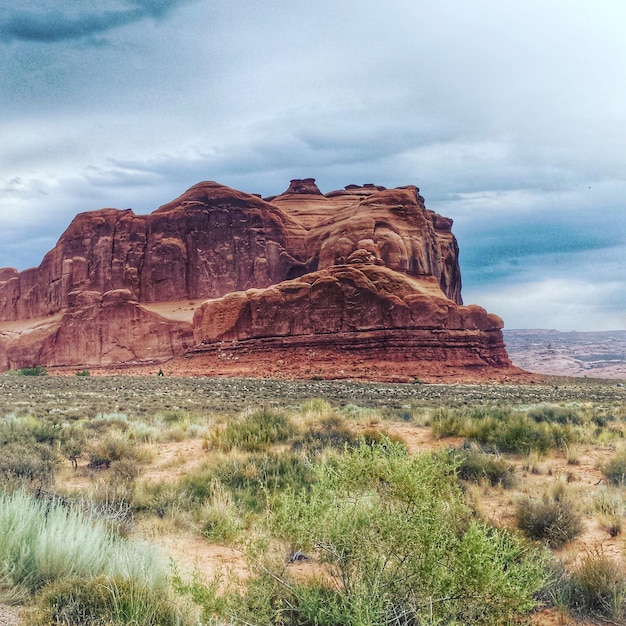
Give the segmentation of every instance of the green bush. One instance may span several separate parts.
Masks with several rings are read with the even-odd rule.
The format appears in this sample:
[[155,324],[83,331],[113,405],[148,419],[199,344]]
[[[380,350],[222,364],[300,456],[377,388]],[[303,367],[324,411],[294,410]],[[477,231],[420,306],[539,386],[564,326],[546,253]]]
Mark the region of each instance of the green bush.
[[10,443],[0,446],[0,484],[15,486],[46,487],[53,483],[55,471],[60,461],[53,449],[46,445],[39,443],[32,443],[28,445],[21,443]]
[[584,616],[591,616],[610,620],[614,623],[625,623],[626,617],[626,575],[623,564],[599,552],[586,554],[571,574],[570,583],[572,591],[571,596],[571,608],[576,612]]
[[445,406],[433,412],[430,419],[431,429],[434,437],[438,438],[442,438],[454,436],[464,436],[471,419],[467,417],[463,411],[450,409]]
[[[186,490],[185,485],[172,485],[161,482],[154,483],[150,482],[142,482],[132,491],[132,507],[135,511],[154,514],[160,518],[172,518],[183,512],[190,511],[198,506],[199,500],[194,498],[193,494]],[[205,474],[204,479],[211,480]]]
[[45,588],[38,600],[35,614],[30,618],[30,626],[48,626],[54,624],[65,626],[181,626],[186,621],[183,613],[166,593],[152,589],[134,580],[117,577],[99,576],[89,580],[78,577],[61,580]]
[[28,445],[32,443],[41,443],[53,446],[63,437],[63,428],[59,425],[49,421],[45,421],[29,416],[18,417],[14,415],[9,415],[0,419],[0,444],[15,443],[22,443]]
[[626,450],[623,450],[618,453],[607,463],[602,467],[602,471],[604,474],[613,484],[622,486],[626,484]]
[[301,455],[290,453],[280,454],[254,454],[243,460],[238,459],[228,460],[215,467],[211,467],[191,473],[184,477],[180,487],[197,503],[204,503],[211,497],[214,479],[231,491],[234,503],[252,512],[259,512],[264,509],[270,497],[286,489],[296,490],[307,489],[313,482],[314,476],[310,466]]
[[432,432],[436,437],[461,436],[476,442],[485,448],[494,451],[527,454],[534,452],[543,454],[551,449],[560,448],[576,440],[575,434],[568,425],[546,422],[538,422],[521,413],[516,413],[501,407],[476,407],[472,409],[438,409],[432,416]]
[[450,455],[458,464],[458,475],[461,480],[471,481],[478,483],[486,480],[491,486],[500,485],[505,488],[510,488],[515,484],[514,466],[510,464],[500,457],[476,450],[459,449],[450,451]]
[[84,369],[84,370],[77,371],[76,374],[77,377],[89,377],[91,374],[89,370],[88,369]]
[[579,425],[583,422],[580,414],[574,409],[570,407],[563,407],[545,404],[529,410],[527,415],[536,422],[557,423],[563,425],[570,424],[575,425]]
[[581,534],[583,530],[582,516],[568,499],[564,498],[557,499],[545,497],[541,499],[525,498],[517,504],[515,515],[517,527],[530,539],[543,542],[552,548],[557,548],[571,541]]
[[245,451],[253,452],[267,450],[271,444],[284,442],[294,435],[295,429],[288,417],[281,413],[264,408],[264,409],[247,413],[234,420],[229,421],[226,427],[222,430],[217,431],[212,435],[211,442],[215,447],[225,451],[229,451],[235,448]]
[[233,500],[232,495],[217,479],[213,479],[211,486],[209,498],[197,514],[203,533],[211,540],[220,543],[227,543],[233,540],[242,528],[243,522],[238,509]]
[[82,457],[86,450],[87,444],[87,439],[83,430],[82,427],[72,426],[69,428],[64,430],[59,446],[61,454],[71,462],[72,466],[75,470],[78,468],[78,460]]
[[24,376],[43,376],[47,375],[47,371],[44,366],[38,365],[34,365],[30,367],[25,367],[18,370],[18,374]]
[[245,590],[231,591],[227,609],[214,608],[239,620],[264,624],[337,625],[358,626],[388,624],[502,624],[537,604],[532,595],[544,585],[543,552],[528,548],[521,539],[508,532],[491,528],[472,519],[456,479],[456,466],[444,455],[425,455],[409,458],[404,447],[388,440],[382,445],[363,445],[338,457],[323,457],[316,466],[316,481],[307,492],[282,491],[274,499],[270,524],[275,534],[297,549],[307,552],[319,560],[325,574],[304,582],[290,579],[282,559],[254,558],[261,565],[259,575],[248,581]]
[[301,450],[307,453],[320,453],[322,450],[330,448],[340,450],[347,446],[355,446],[358,441],[358,437],[347,427],[342,419],[336,415],[330,415],[311,425],[293,440],[292,449],[297,450]]
[[127,464],[130,462],[138,462],[139,458],[136,447],[125,436],[112,432],[104,435],[96,440],[92,440],[87,448],[87,455],[89,459],[89,467],[93,469],[106,469],[112,466],[113,463],[123,461]]

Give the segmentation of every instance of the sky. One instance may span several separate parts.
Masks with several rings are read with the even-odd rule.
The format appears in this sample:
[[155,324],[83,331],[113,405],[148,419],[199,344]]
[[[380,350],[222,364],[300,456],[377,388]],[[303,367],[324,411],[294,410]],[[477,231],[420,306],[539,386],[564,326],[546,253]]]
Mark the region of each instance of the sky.
[[0,9],[0,265],[24,269],[38,264],[78,212],[113,207],[147,214],[202,180],[215,180],[246,192],[272,196],[287,189],[290,179],[314,177],[323,193],[351,184],[418,185],[428,207],[453,219],[460,250],[464,302],[479,304],[504,319],[505,328],[541,328],[584,331],[626,329],[626,3],[622,0],[313,0],[101,0],[4,0]]

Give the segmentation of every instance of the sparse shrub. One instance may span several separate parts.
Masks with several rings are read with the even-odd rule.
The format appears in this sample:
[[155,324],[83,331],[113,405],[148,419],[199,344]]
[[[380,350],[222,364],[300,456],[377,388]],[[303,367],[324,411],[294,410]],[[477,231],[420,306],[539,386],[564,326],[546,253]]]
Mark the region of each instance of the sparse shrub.
[[608,533],[610,537],[614,538],[621,534],[623,526],[623,516],[619,515],[601,515],[598,519],[601,527]]
[[189,418],[187,411],[175,410],[168,410],[166,411],[159,412],[158,417],[168,424],[171,424],[183,422]]
[[214,478],[231,491],[235,503],[250,511],[259,512],[263,510],[270,496],[285,490],[298,491],[309,488],[314,479],[311,467],[302,457],[296,454],[283,453],[279,455],[273,454],[255,454],[244,460],[235,459],[222,462],[218,466],[187,475],[182,481],[181,485],[196,502],[205,503],[211,496],[212,482]]
[[22,376],[43,376],[47,375],[47,371],[44,366],[38,365],[32,365],[34,366],[20,368],[17,373]]
[[602,486],[593,494],[593,506],[594,510],[601,514],[608,515],[615,515],[620,516],[624,514],[625,510],[625,505],[622,495],[614,488]]
[[602,471],[607,478],[614,484],[622,486],[626,484],[626,450],[622,450],[615,455],[611,460],[602,467]]
[[524,460],[522,467],[524,470],[536,475],[540,475],[542,473],[541,460],[541,455],[536,452],[529,452]]
[[[388,440],[382,445],[365,446],[336,457],[323,457],[316,468],[317,481],[308,492],[280,492],[273,508],[272,527],[278,536],[288,540],[293,548],[305,551],[327,564],[327,577],[301,583],[287,579],[287,584],[277,586],[275,580],[285,580],[286,572],[266,565],[269,575],[259,576],[253,584],[267,586],[263,594],[270,599],[259,610],[274,612],[265,623],[278,624],[284,614],[291,617],[291,623],[329,625],[338,624],[505,623],[519,611],[529,610],[536,603],[532,596],[543,585],[543,556],[540,550],[530,550],[517,536],[472,521],[456,479],[455,464],[444,455],[425,454],[409,458],[404,447]],[[243,612],[259,599],[258,589],[250,587],[248,595],[237,599]]]
[[442,438],[454,436],[466,436],[467,429],[470,419],[461,411],[444,407],[438,409],[432,413],[430,421],[432,433],[437,438]]
[[550,484],[548,491],[549,498],[555,501],[567,500],[568,481],[566,477],[564,478],[559,477]]
[[584,616],[592,616],[610,620],[614,623],[625,623],[626,615],[626,575],[623,562],[621,563],[599,551],[595,551],[584,556],[579,564],[571,574],[570,582],[572,589],[572,610]]
[[622,533],[625,508],[624,501],[620,492],[614,488],[608,488],[603,486],[593,494],[593,510],[598,513],[598,520],[601,526],[612,538]]
[[576,446],[567,446],[566,444],[565,448],[567,464],[576,466],[580,464],[580,458]]
[[599,429],[606,427],[610,423],[616,420],[615,416],[609,413],[600,414],[595,412],[591,418],[591,422],[596,425]]
[[569,426],[556,423],[538,422],[521,413],[515,413],[505,407],[475,407],[471,409],[439,409],[433,413],[431,421],[433,434],[437,437],[460,436],[467,438],[494,452],[507,452],[521,454],[537,453],[544,454],[550,449],[562,447],[575,440],[575,435]]
[[561,612],[565,613],[571,611],[572,599],[572,595],[573,591],[569,575],[564,566],[561,560],[550,554],[545,567],[546,579],[546,584],[537,594],[537,600],[544,606],[550,606],[558,608]]
[[493,432],[489,432],[489,426],[483,432],[479,431],[475,437],[479,443],[490,444],[500,451],[523,454],[534,452],[542,454],[555,447],[559,447],[568,440],[563,428],[545,424],[536,424],[521,415],[517,415],[509,422],[499,422],[500,427],[494,428]]
[[44,421],[31,416],[17,417],[13,414],[0,419],[0,444],[15,443],[21,443],[27,445],[34,443],[40,443],[52,446],[62,437],[63,432],[59,425],[50,421]]
[[64,430],[60,445],[60,453],[71,462],[73,468],[77,470],[78,464],[78,460],[82,457],[85,452],[87,441],[83,428],[74,427]]
[[387,445],[387,442],[391,442],[395,444],[398,444],[403,447],[406,447],[406,442],[401,435],[394,434],[390,434],[382,430],[374,428],[367,428],[360,433],[360,442],[370,446],[383,446]]
[[118,482],[128,484],[135,480],[140,475],[140,468],[137,462],[136,458],[121,458],[115,460],[110,463],[111,481],[114,482]]
[[141,455],[136,447],[124,436],[114,432],[106,434],[99,438],[90,442],[87,451],[87,455],[89,459],[89,467],[93,469],[106,469],[111,467],[112,463],[120,461],[123,459],[127,462],[132,461],[138,462],[141,458]]
[[510,488],[515,484],[514,466],[498,456],[477,450],[467,449],[460,450],[451,450],[450,455],[458,464],[458,475],[460,479],[478,483],[483,481],[487,481],[492,486],[500,485],[505,488]]
[[571,501],[564,497],[557,499],[545,497],[540,499],[526,498],[519,502],[515,510],[516,525],[528,538],[546,543],[550,548],[557,548],[571,541],[581,534],[583,529],[582,516],[576,509]]
[[108,430],[117,430],[120,432],[125,432],[130,428],[131,424],[128,414],[121,412],[115,412],[113,413],[100,413],[84,424],[85,428],[92,430],[98,433],[106,432]]
[[8,443],[0,447],[0,481],[5,485],[37,487],[45,487],[50,485],[54,480],[55,471],[58,465],[58,458],[53,449],[46,445],[39,443]]
[[134,526],[134,516],[130,498],[132,494],[124,488],[111,488],[107,485],[101,485],[92,492],[89,497],[82,495],[71,500],[72,506],[83,513],[87,518],[102,522],[116,534],[122,537],[128,537]]
[[307,417],[313,417],[317,419],[322,419],[330,417],[334,414],[334,410],[331,404],[327,400],[317,397],[319,398],[312,398],[307,400],[300,405],[300,410],[303,415]]
[[140,482],[132,492],[132,506],[135,511],[146,513],[153,513],[159,518],[176,518],[180,514],[190,510],[198,506],[198,500],[194,499],[193,495],[182,486],[172,485],[160,482],[156,483],[148,483]]
[[292,450],[302,450],[308,453],[318,453],[325,449],[330,448],[340,450],[347,446],[352,446],[356,445],[358,438],[354,432],[346,426],[343,420],[338,415],[330,415],[311,425],[293,440]]
[[258,411],[252,411],[244,414],[238,418],[230,421],[224,429],[215,432],[212,437],[212,445],[224,451],[229,451],[235,448],[245,451],[253,452],[266,450],[272,444],[286,441],[295,433],[295,429],[290,419],[282,413],[265,408]]
[[231,494],[217,479],[213,479],[211,485],[208,499],[197,515],[203,531],[206,536],[214,542],[226,543],[234,539],[240,531],[242,524],[238,511]]
[[185,623],[184,613],[177,606],[170,595],[162,590],[158,592],[134,580],[117,577],[99,576],[89,580],[77,577],[62,580],[47,587],[38,599],[36,611],[30,620],[30,626],[47,626],[54,624],[65,626],[180,626]]
[[569,424],[574,425],[578,425],[582,423],[582,419],[580,415],[574,408],[549,405],[544,404],[529,410],[527,415],[536,422],[557,423],[563,425]]
[[84,370],[77,371],[76,374],[77,377],[88,377],[92,374],[91,373],[88,369],[84,369]]

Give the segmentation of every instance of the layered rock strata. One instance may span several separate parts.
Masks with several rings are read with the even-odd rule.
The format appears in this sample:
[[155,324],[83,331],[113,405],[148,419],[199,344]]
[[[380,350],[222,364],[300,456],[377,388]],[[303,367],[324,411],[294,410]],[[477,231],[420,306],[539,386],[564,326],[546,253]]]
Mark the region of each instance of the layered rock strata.
[[501,336],[502,320],[479,307],[458,305],[444,296],[434,278],[417,280],[371,262],[363,263],[364,255],[354,254],[357,262],[332,267],[266,288],[237,292],[203,303],[194,314],[194,352],[229,353],[232,358],[239,354],[306,348],[331,352],[344,361],[356,357],[375,363],[395,363],[399,374],[409,361],[414,375],[426,373],[436,363],[447,363],[457,369],[508,368],[509,362]]
[[293,180],[285,193],[265,199],[210,182],[201,183],[148,215],[137,215],[131,210],[104,209],[78,215],[39,266],[19,273],[11,268],[0,269],[0,370],[34,364],[50,366],[94,366],[168,359],[183,354],[207,354],[227,344],[231,350],[245,349],[249,353],[326,345],[375,360],[430,363],[445,361],[469,368],[510,368],[501,333],[502,322],[479,307],[462,305],[457,243],[451,231],[452,221],[427,210],[416,186],[388,189],[370,184],[322,194],[312,179]]

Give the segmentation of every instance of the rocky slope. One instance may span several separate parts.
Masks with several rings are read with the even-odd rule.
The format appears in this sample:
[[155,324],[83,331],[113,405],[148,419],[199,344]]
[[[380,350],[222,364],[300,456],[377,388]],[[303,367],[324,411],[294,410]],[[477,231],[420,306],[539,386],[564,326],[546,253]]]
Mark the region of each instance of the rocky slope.
[[20,273],[10,268],[0,269],[0,370],[38,364],[49,366],[94,366],[151,362],[179,356],[204,354],[206,360],[225,346],[260,362],[271,352],[319,347],[338,355],[356,352],[369,363],[383,363],[392,375],[410,361],[415,371],[439,370],[442,362],[460,371],[512,370],[502,342],[501,321],[477,306],[463,307],[457,243],[451,231],[452,221],[427,210],[416,186],[388,189],[372,185],[354,186],[323,195],[313,179],[293,180],[285,193],[265,200],[212,182],[202,182],[149,215],[136,215],[130,210],[104,209],[78,215],[38,267]]

